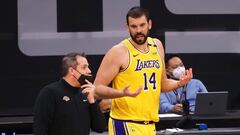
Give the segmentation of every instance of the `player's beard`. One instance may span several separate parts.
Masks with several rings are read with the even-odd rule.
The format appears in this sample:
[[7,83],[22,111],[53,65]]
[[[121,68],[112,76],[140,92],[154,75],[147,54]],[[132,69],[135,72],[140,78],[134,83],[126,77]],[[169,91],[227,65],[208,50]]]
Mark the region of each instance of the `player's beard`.
[[[148,30],[145,36],[143,33],[138,33],[134,35],[131,33],[130,34],[131,37],[134,42],[138,44],[136,45],[143,45],[146,41],[148,37],[149,33],[149,32]],[[138,41],[137,36],[139,36],[139,35],[143,36],[143,39],[139,39]]]

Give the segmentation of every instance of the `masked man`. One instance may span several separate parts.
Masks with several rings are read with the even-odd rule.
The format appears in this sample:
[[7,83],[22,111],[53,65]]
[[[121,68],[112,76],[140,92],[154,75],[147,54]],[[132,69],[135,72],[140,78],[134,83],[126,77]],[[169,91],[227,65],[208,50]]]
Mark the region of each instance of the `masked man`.
[[94,97],[94,93],[95,87],[92,83],[91,74],[91,70],[89,69],[89,65],[84,53],[68,53],[62,60],[62,73],[63,77],[59,80],[44,87],[39,94],[36,101],[34,111],[34,135],[89,135],[90,131],[90,127],[93,131],[102,132],[106,127],[106,123],[104,115],[102,114]]
[[[183,106],[182,101],[185,100],[185,95],[186,97],[186,99],[189,104],[189,111],[194,113],[195,107],[196,94],[199,92],[207,92],[207,90],[206,88],[200,80],[195,79],[191,79],[185,86],[178,88],[170,92],[162,93],[160,97],[160,113],[182,113],[183,111]],[[166,63],[166,69],[168,77],[169,78],[177,80],[179,80],[180,76],[184,74],[185,74],[185,67],[182,61],[179,56],[175,55],[171,55],[171,56],[167,58]],[[186,94],[183,93],[183,91],[186,91]]]

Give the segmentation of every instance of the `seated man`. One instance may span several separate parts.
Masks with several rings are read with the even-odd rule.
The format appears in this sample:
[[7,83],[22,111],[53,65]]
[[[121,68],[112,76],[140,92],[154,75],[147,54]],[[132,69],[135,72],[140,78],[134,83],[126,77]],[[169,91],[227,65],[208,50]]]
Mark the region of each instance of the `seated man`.
[[[189,103],[189,111],[194,113],[195,107],[196,94],[199,92],[207,92],[207,90],[206,88],[201,81],[196,79],[192,79],[186,86],[182,87],[179,88],[169,92],[163,93],[161,93],[160,98],[160,113],[181,113],[183,112],[183,108],[182,101],[184,99],[184,95],[182,92],[184,88],[186,91],[186,98]],[[179,56],[175,55],[171,55],[166,61],[166,70],[168,77],[173,79],[178,80],[181,75],[184,74],[185,74],[185,68],[183,63]]]

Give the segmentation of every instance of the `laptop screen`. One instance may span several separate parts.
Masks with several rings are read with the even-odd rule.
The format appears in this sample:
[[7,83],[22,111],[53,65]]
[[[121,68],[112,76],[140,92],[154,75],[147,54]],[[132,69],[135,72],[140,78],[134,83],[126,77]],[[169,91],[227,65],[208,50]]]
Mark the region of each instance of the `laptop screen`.
[[228,91],[218,91],[214,92],[202,93],[197,93],[196,99],[195,114],[196,115],[220,115],[225,114],[227,105]]

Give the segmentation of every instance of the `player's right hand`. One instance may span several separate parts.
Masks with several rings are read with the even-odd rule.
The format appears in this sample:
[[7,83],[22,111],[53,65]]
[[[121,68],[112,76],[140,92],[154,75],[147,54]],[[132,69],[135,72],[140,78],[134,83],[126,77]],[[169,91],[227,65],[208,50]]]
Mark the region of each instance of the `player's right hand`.
[[124,97],[125,96],[136,97],[139,93],[140,95],[140,91],[141,92],[143,87],[142,86],[141,84],[138,89],[135,91],[133,91],[129,90],[130,85],[127,85],[123,90]]

